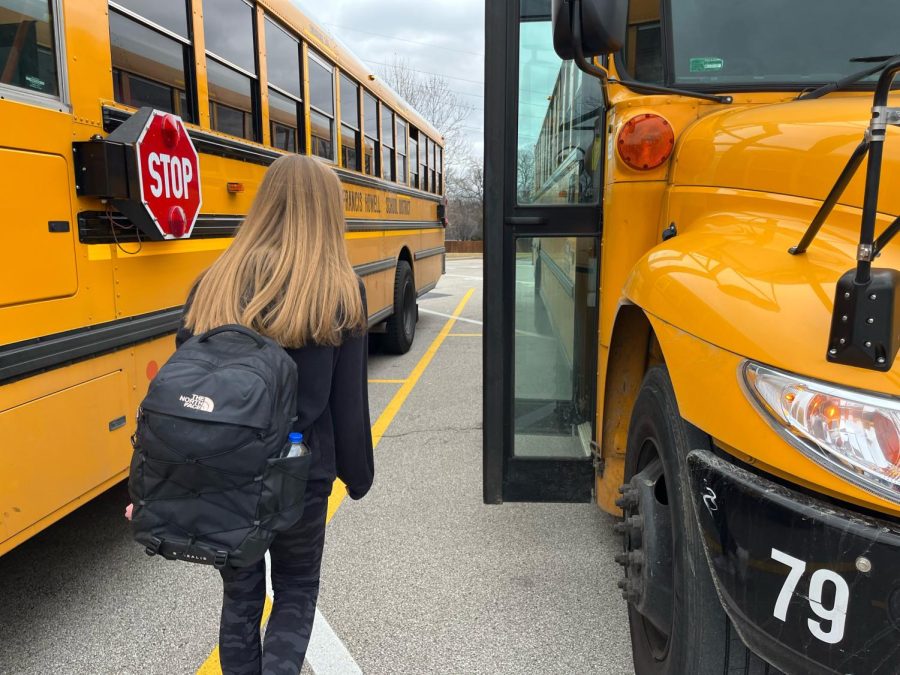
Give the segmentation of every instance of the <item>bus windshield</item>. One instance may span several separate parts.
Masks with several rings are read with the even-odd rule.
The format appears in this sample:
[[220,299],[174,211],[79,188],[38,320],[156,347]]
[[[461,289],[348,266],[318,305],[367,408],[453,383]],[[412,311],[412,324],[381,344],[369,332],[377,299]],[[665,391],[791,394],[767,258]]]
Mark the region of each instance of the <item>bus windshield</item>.
[[863,69],[865,64],[850,62],[854,58],[900,54],[900,38],[896,28],[900,23],[900,4],[895,0],[866,0],[862,3],[843,0],[754,0],[750,2],[734,0],[670,0],[668,10],[671,22],[673,73],[669,73],[669,80],[684,86],[732,84],[741,85],[803,85],[831,82]]

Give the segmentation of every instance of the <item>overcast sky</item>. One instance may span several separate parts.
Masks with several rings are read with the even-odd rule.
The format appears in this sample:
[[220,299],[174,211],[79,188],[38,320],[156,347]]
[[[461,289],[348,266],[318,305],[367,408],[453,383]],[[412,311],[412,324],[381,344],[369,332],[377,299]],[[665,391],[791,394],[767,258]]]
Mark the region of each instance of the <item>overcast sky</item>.
[[483,146],[484,0],[331,0],[294,0],[304,11],[348,46],[376,73],[396,56],[407,59],[412,68],[444,76],[451,87],[472,109],[465,127],[476,153],[481,154]]

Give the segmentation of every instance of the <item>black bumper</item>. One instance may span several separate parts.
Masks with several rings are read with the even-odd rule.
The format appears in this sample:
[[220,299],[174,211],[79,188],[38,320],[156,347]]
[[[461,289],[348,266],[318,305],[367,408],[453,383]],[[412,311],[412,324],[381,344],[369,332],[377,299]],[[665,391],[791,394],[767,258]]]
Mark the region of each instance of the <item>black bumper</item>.
[[750,650],[790,674],[893,675],[900,673],[900,524],[839,508],[783,487],[740,468],[706,451],[693,451],[689,457],[693,502],[710,567],[722,604]]

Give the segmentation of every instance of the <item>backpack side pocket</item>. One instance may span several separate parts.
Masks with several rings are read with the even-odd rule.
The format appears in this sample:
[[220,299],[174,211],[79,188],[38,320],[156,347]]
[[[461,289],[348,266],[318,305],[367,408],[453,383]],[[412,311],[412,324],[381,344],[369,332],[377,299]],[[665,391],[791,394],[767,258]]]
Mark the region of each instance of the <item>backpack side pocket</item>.
[[262,526],[273,531],[283,531],[294,525],[302,517],[307,480],[312,458],[310,454],[297,457],[277,458],[268,460],[268,465],[262,480],[262,489],[259,508],[259,516]]

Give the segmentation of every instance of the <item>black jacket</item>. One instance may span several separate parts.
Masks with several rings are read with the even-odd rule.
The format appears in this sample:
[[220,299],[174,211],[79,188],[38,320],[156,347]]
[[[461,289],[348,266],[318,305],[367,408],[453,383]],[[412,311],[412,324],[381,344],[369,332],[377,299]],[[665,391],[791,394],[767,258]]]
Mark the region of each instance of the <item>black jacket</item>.
[[[297,349],[285,349],[297,365],[299,381],[298,398],[298,418],[294,430],[304,433],[304,440],[313,455],[309,479],[329,486],[337,476],[346,484],[351,498],[360,499],[370,490],[374,476],[374,463],[368,397],[367,364],[368,347],[366,332],[359,335],[349,335],[339,347],[312,345]],[[182,323],[176,335],[176,347],[179,347],[193,335]],[[366,305],[365,287],[360,283],[364,309]],[[192,294],[187,298],[185,312],[192,301]]]

